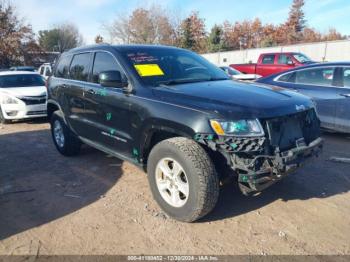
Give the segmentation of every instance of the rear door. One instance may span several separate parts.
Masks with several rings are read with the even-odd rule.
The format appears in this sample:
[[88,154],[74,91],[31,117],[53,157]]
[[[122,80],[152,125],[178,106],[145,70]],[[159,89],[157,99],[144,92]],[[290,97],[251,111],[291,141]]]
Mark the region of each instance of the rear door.
[[85,89],[85,109],[84,116],[91,125],[92,131],[89,135],[88,139],[124,156],[131,156],[130,151],[131,152],[132,137],[130,136],[131,126],[130,103],[128,95],[124,93],[123,88],[102,87],[99,82],[99,73],[107,71],[117,71],[121,72],[122,76],[126,78],[123,70],[114,55],[108,52],[98,51],[95,54],[92,72],[92,76]]
[[338,98],[336,112],[336,116],[335,120],[336,126],[339,131],[350,132],[350,67],[345,67],[340,70],[340,72],[341,84],[342,88],[338,88],[339,100]]
[[315,68],[305,69],[294,71],[294,73],[289,73],[278,78],[277,81],[282,82],[286,82],[280,86],[286,87],[301,93],[312,98],[316,102],[318,114],[321,121],[323,127],[328,128],[334,129],[335,127],[336,105],[340,97],[338,93],[337,94],[337,89],[334,85],[335,81],[336,69],[335,67],[317,67]]
[[256,69],[256,74],[263,76],[268,76],[277,72],[278,72],[277,65],[275,64],[276,56],[275,54],[266,54],[265,56],[264,54],[260,62],[260,63],[257,64]]
[[69,78],[62,86],[65,90],[65,98],[64,96],[67,111],[65,114],[70,125],[73,130],[80,136],[85,137],[89,136],[90,131],[89,125],[84,116],[84,89],[88,80],[93,57],[93,53],[89,52],[74,55],[71,62],[69,70]]

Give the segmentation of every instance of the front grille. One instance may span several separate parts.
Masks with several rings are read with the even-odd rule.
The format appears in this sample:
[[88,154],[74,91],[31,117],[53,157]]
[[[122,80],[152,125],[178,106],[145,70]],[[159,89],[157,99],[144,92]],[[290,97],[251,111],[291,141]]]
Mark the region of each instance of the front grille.
[[33,97],[28,96],[19,98],[21,100],[27,105],[31,105],[44,104],[46,103],[46,96],[41,96]]
[[38,115],[42,115],[47,114],[47,111],[45,110],[41,110],[43,111],[31,111],[27,112],[27,116]]
[[295,114],[272,119],[265,120],[265,129],[269,135],[270,145],[283,151],[291,149],[304,144],[308,145],[311,142],[316,139],[320,136],[320,122],[318,118],[314,109],[309,110],[305,111]]

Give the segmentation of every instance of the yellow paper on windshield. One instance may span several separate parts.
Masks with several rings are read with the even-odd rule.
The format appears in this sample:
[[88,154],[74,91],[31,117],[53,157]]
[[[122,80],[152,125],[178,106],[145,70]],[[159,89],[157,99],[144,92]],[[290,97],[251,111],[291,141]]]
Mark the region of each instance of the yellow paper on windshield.
[[140,65],[134,65],[134,66],[138,73],[141,77],[156,76],[163,76],[164,74],[164,73],[161,68],[160,68],[158,64],[144,64]]

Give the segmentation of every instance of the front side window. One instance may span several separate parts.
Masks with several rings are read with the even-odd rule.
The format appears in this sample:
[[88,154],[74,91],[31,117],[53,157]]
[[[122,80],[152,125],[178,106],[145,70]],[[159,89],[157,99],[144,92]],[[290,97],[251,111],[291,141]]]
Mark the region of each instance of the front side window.
[[46,67],[45,76],[50,76],[52,74],[51,69],[50,67]]
[[61,57],[59,61],[55,72],[55,76],[61,78],[66,78],[68,77],[69,67],[71,60],[72,57],[69,55]]
[[26,87],[45,86],[45,83],[42,76],[37,74],[23,74],[19,75],[6,75],[0,76],[0,88],[9,88]]
[[225,72],[202,57],[192,52],[182,49],[150,47],[142,47],[135,48],[131,47],[123,50],[121,53],[126,63],[139,77],[144,84],[152,86],[158,86],[162,84],[171,85],[175,85],[185,83],[200,82],[226,80],[230,79]]
[[332,85],[334,73],[334,68],[332,67],[328,67],[326,68],[317,68],[305,70],[301,70],[296,72],[296,83],[303,84],[313,85],[330,86]]
[[99,83],[99,75],[101,72],[110,71],[118,71],[122,73],[122,71],[119,65],[116,61],[116,60],[111,54],[103,52],[97,52],[95,56],[93,71],[92,82],[95,83]]
[[350,68],[344,68],[343,73],[343,77],[344,87],[346,87],[350,88]]
[[275,55],[266,55],[263,57],[262,64],[274,64]]
[[70,78],[74,80],[83,81],[87,81],[88,79],[90,66],[91,60],[91,53],[82,53],[84,54],[79,54],[74,56],[70,67]]
[[289,55],[281,54],[280,56],[279,54],[278,63],[279,64],[285,64],[283,65],[288,64],[291,62],[292,62],[292,61]]

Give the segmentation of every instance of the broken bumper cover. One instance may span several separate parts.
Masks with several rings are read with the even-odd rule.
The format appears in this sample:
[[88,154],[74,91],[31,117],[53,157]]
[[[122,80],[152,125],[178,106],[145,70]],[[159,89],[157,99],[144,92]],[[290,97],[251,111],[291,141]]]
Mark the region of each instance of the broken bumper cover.
[[301,146],[283,152],[277,153],[273,156],[265,155],[258,155],[247,165],[241,166],[237,169],[239,186],[242,192],[247,195],[256,193],[262,191],[298,168],[309,158],[317,156],[321,153],[323,146],[323,142],[322,138],[318,138],[307,145]]

